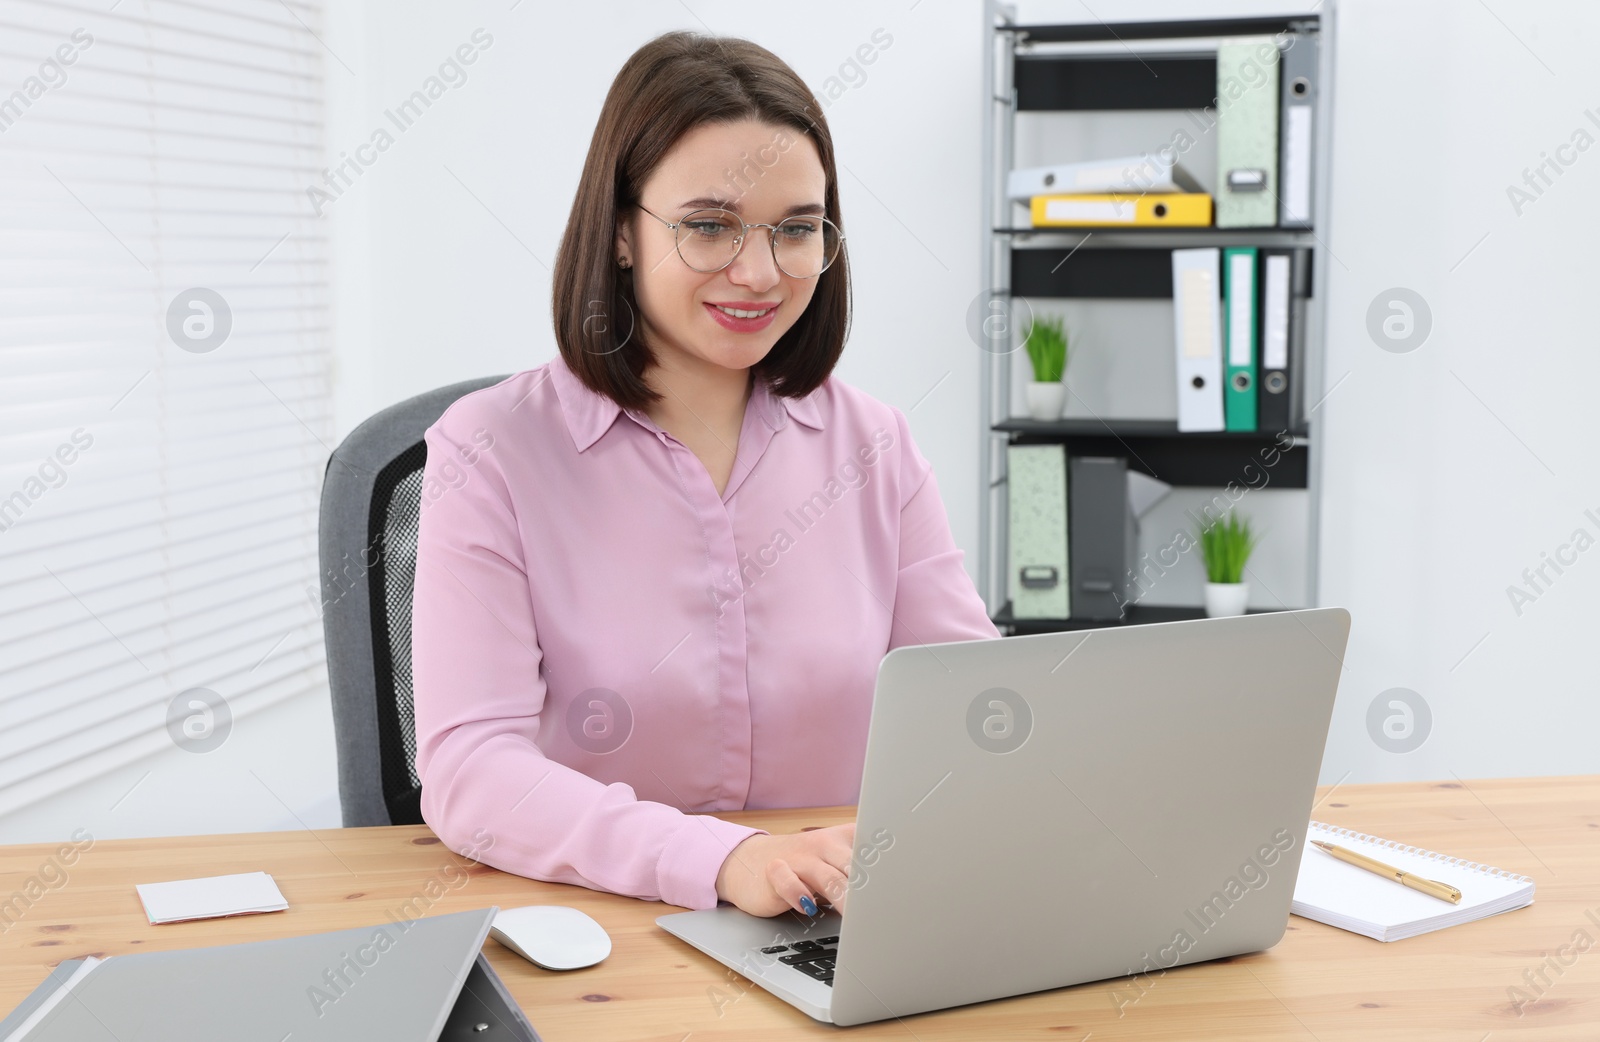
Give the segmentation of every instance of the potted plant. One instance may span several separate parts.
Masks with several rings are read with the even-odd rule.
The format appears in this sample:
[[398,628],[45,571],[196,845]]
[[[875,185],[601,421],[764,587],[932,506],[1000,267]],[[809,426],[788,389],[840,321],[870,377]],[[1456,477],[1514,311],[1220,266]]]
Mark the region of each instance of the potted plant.
[[1200,541],[1208,579],[1205,588],[1206,616],[1215,617],[1245,614],[1249,586],[1242,578],[1247,559],[1259,541],[1248,520],[1241,521],[1231,511],[1226,518],[1211,523],[1200,530]]
[[1052,421],[1061,418],[1065,402],[1066,387],[1062,381],[1067,362],[1068,342],[1063,319],[1039,316],[1034,321],[1025,342],[1025,346],[1032,364],[1034,379],[1026,388],[1029,415],[1035,420]]

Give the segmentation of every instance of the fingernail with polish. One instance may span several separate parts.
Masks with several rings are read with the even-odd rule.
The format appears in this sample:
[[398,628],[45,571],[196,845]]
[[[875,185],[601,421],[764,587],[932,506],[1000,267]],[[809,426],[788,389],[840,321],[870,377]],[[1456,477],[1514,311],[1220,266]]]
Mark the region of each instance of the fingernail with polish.
[[800,900],[802,912],[810,917],[816,915],[817,909],[813,899],[808,895],[803,895]]

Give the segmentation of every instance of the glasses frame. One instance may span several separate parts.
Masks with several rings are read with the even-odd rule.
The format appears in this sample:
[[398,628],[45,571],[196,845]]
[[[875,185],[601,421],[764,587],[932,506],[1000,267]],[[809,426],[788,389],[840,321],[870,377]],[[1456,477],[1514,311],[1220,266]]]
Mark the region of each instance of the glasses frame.
[[[692,211],[676,222],[669,222],[640,204],[636,204],[640,210],[648,214],[666,226],[674,235],[674,249],[684,264],[692,270],[703,273],[713,273],[724,270],[733,264],[742,253],[748,238],[749,229],[764,228],[768,230],[769,250],[776,268],[791,278],[803,279],[816,278],[829,269],[843,250],[846,237],[835,223],[823,216],[815,214],[797,214],[780,221],[777,225],[745,222],[737,213],[720,207],[705,207]],[[724,264],[712,269],[701,269],[688,262],[681,251],[677,228],[695,215],[708,212],[728,213],[741,223],[743,229],[737,238],[737,243],[732,255]],[[775,234],[778,227],[791,220],[808,218],[824,222],[833,228],[837,236],[837,247],[818,272],[811,275],[802,276],[793,274],[783,267],[776,254]]]

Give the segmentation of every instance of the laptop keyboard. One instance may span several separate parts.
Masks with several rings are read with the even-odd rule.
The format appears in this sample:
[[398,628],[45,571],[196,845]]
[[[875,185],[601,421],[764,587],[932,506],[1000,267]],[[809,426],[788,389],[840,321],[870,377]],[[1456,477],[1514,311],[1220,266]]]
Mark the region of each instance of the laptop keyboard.
[[838,936],[831,936],[810,940],[799,941],[789,945],[768,946],[758,950],[764,955],[779,955],[778,962],[791,967],[831,987],[833,982],[837,952]]

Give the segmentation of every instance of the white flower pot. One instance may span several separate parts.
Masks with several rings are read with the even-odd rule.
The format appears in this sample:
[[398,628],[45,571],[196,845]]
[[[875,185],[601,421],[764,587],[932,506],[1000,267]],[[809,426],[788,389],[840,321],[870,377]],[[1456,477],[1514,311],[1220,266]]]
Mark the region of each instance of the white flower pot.
[[1041,382],[1033,381],[1028,384],[1026,389],[1027,401],[1030,417],[1036,420],[1048,422],[1060,419],[1065,405],[1066,388],[1063,382]]
[[1220,583],[1206,582],[1205,587],[1205,609],[1208,617],[1235,616],[1245,614],[1248,595],[1248,583]]

